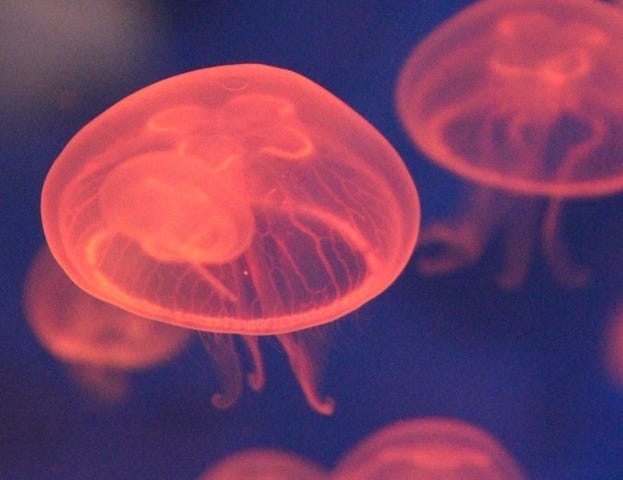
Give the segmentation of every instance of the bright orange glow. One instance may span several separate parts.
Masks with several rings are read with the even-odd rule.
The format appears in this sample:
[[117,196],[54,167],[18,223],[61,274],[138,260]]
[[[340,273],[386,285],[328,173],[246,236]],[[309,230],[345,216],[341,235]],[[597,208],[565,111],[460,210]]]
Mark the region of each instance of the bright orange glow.
[[[46,238],[56,259],[76,284],[98,298],[142,316],[208,332],[259,335],[278,334],[310,403],[325,414],[333,410],[329,401],[319,403],[313,383],[318,374],[307,348],[283,334],[327,323],[354,310],[386,289],[403,269],[412,252],[419,228],[420,208],[416,189],[399,155],[376,129],[350,108],[320,86],[291,71],[262,65],[248,64],[207,68],[163,80],[122,100],[84,127],[69,143],[49,171],[42,193],[42,217]],[[207,339],[219,366],[234,357],[232,342]],[[230,381],[224,400],[215,403],[228,404],[237,395]],[[263,372],[256,361],[256,383],[261,384]]]
[[92,390],[98,390],[102,395],[116,397],[115,390],[123,387],[125,372],[148,368],[168,360],[184,348],[192,331],[137,316],[94,298],[77,287],[57,264],[47,247],[43,246],[31,264],[24,290],[24,303],[26,318],[33,332],[42,345],[56,358],[72,367],[72,373],[84,384]]
[[398,154],[370,124],[326,90],[292,71],[252,64],[216,67],[187,73],[158,82],[122,100],[84,127],[70,142],[50,169],[42,193],[42,217],[48,245],[63,268],[78,285],[99,298],[144,316],[212,332],[251,334],[278,334],[326,323],[350,312],[385,289],[401,271],[413,250],[419,223],[419,203],[414,185]]
[[400,421],[372,434],[344,456],[335,469],[332,478],[338,480],[366,479],[419,480],[446,480],[467,479],[490,480],[525,480],[524,476],[512,457],[487,433],[469,424],[449,419],[433,418]]
[[211,468],[201,476],[199,480],[321,480],[328,479],[327,473],[313,463],[291,453],[277,450],[257,449],[250,449],[233,455],[223,460]]
[[623,38],[623,13],[606,3],[568,0],[484,0],[475,3],[444,23],[416,46],[400,72],[396,90],[396,110],[413,143],[435,162],[484,188],[467,199],[462,217],[426,228],[421,237],[421,246],[426,249],[418,263],[422,272],[432,274],[448,272],[475,261],[484,250],[489,238],[505,227],[506,256],[498,281],[504,288],[514,288],[523,281],[535,241],[538,212],[535,201],[527,199],[529,195],[551,200],[542,225],[543,251],[557,281],[568,286],[581,286],[588,281],[588,272],[571,261],[558,232],[563,199],[611,194],[623,189],[623,164],[620,159],[623,143],[621,115],[623,108],[623,71],[618,67],[623,59],[623,53],[618,46]]

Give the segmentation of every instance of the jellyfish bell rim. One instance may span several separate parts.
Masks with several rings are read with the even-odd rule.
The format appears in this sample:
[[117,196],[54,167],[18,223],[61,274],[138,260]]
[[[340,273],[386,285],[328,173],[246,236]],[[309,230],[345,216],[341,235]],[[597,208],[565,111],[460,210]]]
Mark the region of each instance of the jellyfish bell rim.
[[[63,268],[68,277],[77,285],[92,296],[139,316],[184,328],[215,333],[261,335],[272,335],[292,332],[327,324],[344,317],[380,295],[402,274],[412,256],[411,254],[393,257],[384,263],[394,267],[381,276],[380,261],[368,258],[366,279],[351,292],[322,307],[299,311],[286,315],[249,318],[214,316],[214,317],[198,314],[175,312],[148,301],[140,301],[107,282],[104,288],[95,281],[84,278],[78,269],[73,268],[73,264],[69,263],[69,268]],[[413,234],[412,245],[415,246],[419,230],[419,221]],[[373,294],[368,293],[367,285],[375,285]],[[60,266],[62,258],[57,257],[54,251],[50,249]],[[365,252],[366,246],[361,244],[361,251]],[[123,297],[127,301],[119,301]]]
[[[140,300],[129,296],[122,290],[107,282],[104,287],[95,288],[92,281],[79,286],[93,296],[139,316],[189,329],[214,333],[253,335],[273,335],[294,332],[330,323],[346,316],[383,293],[402,273],[410,259],[410,255],[392,258],[395,268],[385,271],[392,273],[381,276],[381,262],[373,257],[368,258],[366,279],[351,292],[322,307],[296,311],[289,314],[252,318],[213,316],[172,311],[155,303]],[[375,294],[369,294],[368,285],[377,286],[373,290]],[[366,245],[360,244],[361,251],[365,253]],[[333,227],[340,230],[340,226],[334,222]],[[352,239],[352,243],[358,243],[361,239]],[[127,301],[123,302],[118,300],[125,297]]]
[[[557,198],[572,199],[593,198],[617,194],[623,192],[623,174],[605,179],[590,181],[536,181],[496,172],[490,169],[472,166],[440,144],[433,146],[417,143],[416,146],[430,161],[463,179],[471,181],[475,184],[509,193],[527,196],[537,196],[547,198]],[[413,123],[403,120],[406,125]],[[417,130],[414,128],[409,131]]]
[[[349,313],[384,291],[402,272],[410,259],[419,233],[421,210],[418,192],[412,177],[400,155],[384,136],[360,114],[321,85],[300,74],[284,68],[254,63],[213,66],[183,73],[157,81],[121,99],[98,115],[73,136],[52,165],[44,181],[41,198],[41,215],[45,237],[54,256],[73,282],[92,295],[141,316],[184,327],[220,333],[233,333],[267,335],[289,332],[330,322]],[[106,155],[112,147],[90,145],[89,138],[103,129],[111,129],[113,135],[130,135],[116,124],[124,116],[127,109],[133,109],[129,119],[141,119],[146,115],[140,112],[140,102],[157,98],[159,89],[173,82],[178,82],[173,101],[168,97],[164,108],[171,105],[185,104],[185,88],[197,90],[203,75],[217,74],[218,79],[229,82],[225,89],[234,91],[244,85],[244,73],[254,74],[253,81],[258,81],[258,85],[274,87],[269,79],[277,71],[280,75],[278,85],[284,82],[294,82],[294,91],[299,93],[301,119],[322,120],[323,114],[316,111],[314,100],[320,95],[336,110],[336,118],[331,119],[335,136],[353,131],[359,132],[355,152],[365,152],[371,160],[368,166],[386,182],[396,200],[397,218],[410,220],[400,224],[401,231],[394,243],[401,253],[391,255],[389,262],[395,271],[383,278],[382,285],[377,281],[373,294],[361,295],[348,303],[340,300],[333,303],[340,308],[328,308],[321,319],[312,319],[314,309],[288,315],[235,321],[237,317],[211,317],[207,325],[197,316],[180,314],[174,320],[163,310],[159,314],[118,299],[89,278],[90,272],[83,271],[78,259],[72,259],[66,232],[62,232],[61,212],[59,196],[63,193],[64,177],[73,178],[72,169],[79,168],[83,159]],[[377,160],[388,156],[392,169]],[[348,125],[353,118],[358,119],[356,128]],[[216,324],[224,321],[228,326],[220,327]],[[287,321],[299,318],[287,327]],[[305,92],[310,86],[314,87],[312,92]]]
[[450,154],[448,149],[434,149],[418,145],[418,147],[431,161],[463,179],[471,181],[475,184],[509,193],[527,196],[537,196],[545,198],[557,198],[572,199],[593,198],[617,194],[623,191],[623,174],[615,177],[597,181],[555,182],[533,181],[495,172],[487,169],[472,167],[461,161],[459,156]]
[[[615,6],[602,2],[594,2],[555,0],[544,2],[537,0],[529,0],[519,3],[512,0],[481,0],[461,9],[428,32],[410,51],[406,60],[400,68],[394,90],[394,108],[398,115],[403,131],[416,149],[426,156],[429,161],[464,179],[479,185],[514,194],[555,198],[592,198],[620,193],[623,189],[623,171],[618,175],[603,176],[590,180],[564,180],[553,178],[549,180],[539,180],[502,173],[486,166],[481,167],[464,160],[445,146],[440,136],[428,128],[428,115],[411,114],[413,102],[409,101],[408,87],[414,82],[413,78],[421,78],[426,66],[431,64],[436,55],[445,51],[449,44],[456,45],[457,39],[452,42],[453,31],[462,30],[476,34],[481,34],[474,25],[484,22],[490,23],[491,18],[506,5],[511,9],[528,9],[533,5],[548,9],[560,7],[569,10],[590,9],[591,18],[604,18],[610,28],[617,25],[623,32],[623,16]],[[565,13],[568,17],[573,18],[571,14]]]

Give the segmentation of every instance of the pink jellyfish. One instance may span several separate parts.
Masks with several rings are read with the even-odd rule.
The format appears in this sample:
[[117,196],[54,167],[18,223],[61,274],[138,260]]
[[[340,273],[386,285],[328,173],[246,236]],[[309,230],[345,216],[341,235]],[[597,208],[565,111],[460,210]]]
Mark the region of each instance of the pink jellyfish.
[[613,385],[618,388],[623,390],[623,304],[620,300],[612,312],[604,330],[602,341],[602,355],[604,368],[608,378]]
[[55,261],[48,248],[44,246],[39,251],[33,261],[26,279],[24,291],[24,306],[27,321],[38,340],[55,358],[68,365],[70,374],[85,390],[101,400],[114,402],[123,398],[128,388],[128,373],[152,367],[170,359],[185,347],[191,335],[190,330],[140,317],[91,296],[76,286]]
[[166,79],[128,96],[92,121],[71,140],[50,169],[42,191],[42,217],[46,238],[56,259],[75,283],[96,297],[139,315],[207,332],[204,338],[224,377],[223,392],[212,397],[214,405],[225,408],[234,402],[241,392],[241,366],[230,334],[242,334],[256,365],[249,382],[254,389],[262,388],[264,374],[256,336],[277,335],[311,407],[327,415],[333,411],[333,399],[320,397],[317,390],[320,362],[313,360],[307,336],[291,333],[333,321],[351,312],[386,289],[400,273],[410,257],[418,233],[420,210],[416,188],[399,155],[380,133],[353,110],[317,84],[294,72],[264,65],[244,64],[206,68]]
[[439,418],[401,420],[370,435],[344,456],[333,472],[332,480],[379,480],[383,479],[402,480],[448,480],[467,479],[490,480],[526,480],[524,474],[513,459],[499,443],[488,434],[476,427],[461,421]]
[[592,0],[482,0],[460,12],[435,30],[414,49],[399,75],[396,92],[396,107],[401,120],[413,143],[436,163],[478,185],[478,191],[467,200],[463,216],[428,226],[421,236],[419,267],[426,274],[444,273],[477,261],[496,229],[505,229],[506,255],[499,281],[501,285],[511,288],[521,284],[527,270],[527,261],[533,248],[538,212],[534,198],[550,200],[543,219],[542,238],[544,255],[556,277],[569,286],[583,285],[588,279],[588,271],[572,261],[559,237],[560,211],[564,199],[595,197],[623,190],[623,121],[622,117],[623,53],[623,12],[611,5]]
[[201,476],[199,480],[328,480],[328,474],[320,467],[307,460],[289,452],[273,449],[250,449],[235,454],[221,461],[212,467]]

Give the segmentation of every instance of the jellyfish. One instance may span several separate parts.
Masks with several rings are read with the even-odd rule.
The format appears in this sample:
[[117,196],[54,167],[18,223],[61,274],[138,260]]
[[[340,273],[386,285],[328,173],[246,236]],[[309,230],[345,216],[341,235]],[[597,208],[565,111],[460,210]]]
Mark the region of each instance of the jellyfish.
[[41,209],[45,236],[55,258],[73,281],[94,296],[139,315],[199,331],[223,377],[221,389],[211,400],[216,407],[227,408],[241,395],[242,367],[232,335],[241,335],[254,363],[248,378],[250,386],[258,391],[265,381],[258,336],[275,335],[281,343],[309,404],[319,413],[332,414],[334,400],[319,394],[318,384],[322,362],[313,357],[314,345],[306,331],[345,316],[382,292],[396,279],[410,258],[418,234],[420,209],[417,191],[404,163],[389,142],[361,116],[325,89],[295,72],[265,65],[245,64],[206,68],[165,79],[128,96],[93,120],[74,136],[51,167],[43,185]]
[[192,331],[137,316],[89,295],[74,284],[55,261],[46,245],[39,249],[31,264],[24,287],[24,302],[25,316],[33,333],[44,348],[56,358],[68,366],[68,373],[84,391],[96,399],[108,403],[115,403],[126,397],[129,387],[128,373],[154,367],[169,360],[186,347]]
[[[475,185],[457,218],[427,225],[421,235],[417,262],[420,270],[427,274],[447,273],[476,262],[493,235],[500,232],[505,245],[505,255],[498,279],[500,286],[513,288],[521,284],[528,269],[527,263],[535,244],[540,221],[543,255],[556,279],[568,286],[583,286],[591,276],[588,269],[574,261],[560,236],[563,201],[608,195],[623,190],[623,165],[620,160],[623,150],[623,96],[620,92],[623,81],[623,13],[611,5],[594,0],[482,0],[465,9],[444,23],[416,46],[400,72],[396,89],[396,108],[404,128],[417,148],[439,165]],[[541,215],[541,204],[548,205]]]
[[220,461],[203,474],[199,480],[321,480],[328,480],[328,474],[319,466],[306,459],[292,453],[275,449],[249,449],[237,453]]
[[602,362],[606,376],[610,383],[618,389],[623,390],[623,303],[619,300],[610,314],[605,326],[604,331],[602,336],[601,349]]
[[400,480],[458,480],[522,480],[526,478],[513,458],[497,441],[484,431],[470,424],[457,420],[442,418],[424,418],[398,421],[372,434],[357,445],[343,457],[333,471],[332,480],[381,480],[385,479]]

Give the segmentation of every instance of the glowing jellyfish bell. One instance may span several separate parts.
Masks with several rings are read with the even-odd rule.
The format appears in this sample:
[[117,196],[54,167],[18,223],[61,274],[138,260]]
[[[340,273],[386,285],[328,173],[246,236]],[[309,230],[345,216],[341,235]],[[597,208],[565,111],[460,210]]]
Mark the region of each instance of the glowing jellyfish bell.
[[[465,218],[451,225],[438,224],[422,233],[422,245],[436,244],[439,248],[420,258],[421,270],[432,273],[449,271],[478,257],[493,229],[505,221],[509,231],[507,240],[518,253],[508,253],[506,270],[500,278],[502,284],[513,286],[521,281],[531,240],[527,231],[536,223],[528,195],[551,200],[543,224],[543,249],[555,275],[565,283],[580,284],[587,280],[586,272],[569,261],[557,233],[562,199],[590,197],[618,192],[623,189],[623,163],[619,162],[623,149],[622,121],[623,49],[623,13],[612,5],[592,0],[483,0],[475,3],[444,23],[416,46],[400,72],[396,92],[396,107],[403,125],[416,146],[439,165],[489,190],[482,189],[469,200]],[[524,196],[524,200],[507,195],[502,200],[503,192]]]
[[[256,364],[251,386],[261,388],[263,374],[256,336],[277,334],[311,406],[323,413],[331,413],[334,404],[316,394],[317,363],[310,360],[310,347],[303,336],[290,333],[330,322],[354,310],[383,291],[397,277],[410,257],[418,232],[420,209],[416,189],[399,155],[377,130],[339,99],[305,77],[287,70],[254,63],[206,68],[160,81],[122,100],[88,124],[68,144],[50,170],[42,191],[42,214],[45,236],[55,257],[74,282],[93,295],[140,315],[208,332],[243,335]],[[231,337],[206,335],[206,341],[224,376],[223,394],[214,397],[214,403],[223,408],[232,404],[241,391],[240,364]]]
[[153,367],[170,359],[185,347],[191,335],[190,330],[140,317],[95,298],[78,288],[67,276],[54,259],[47,247],[43,246],[36,255],[29,270],[24,288],[24,306],[26,319],[37,339],[53,356],[68,366],[69,373],[85,391],[92,394],[98,399],[112,402],[122,399],[127,392],[129,373]]
[[332,480],[379,480],[383,479],[402,480],[454,480],[458,479],[499,480],[526,480],[520,468],[506,450],[491,436],[475,426],[456,420],[441,418],[425,418],[400,421],[390,425],[370,435],[344,456],[333,472]]
[[318,466],[307,460],[289,452],[273,449],[249,449],[237,453],[221,461],[212,467],[201,476],[199,480],[322,480],[328,480],[328,474]]

